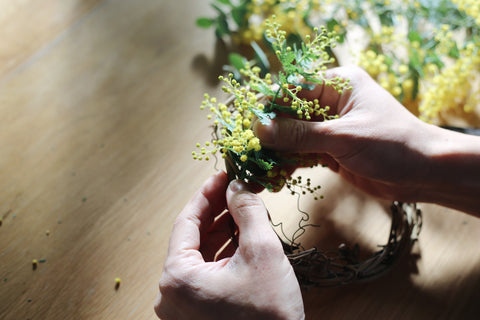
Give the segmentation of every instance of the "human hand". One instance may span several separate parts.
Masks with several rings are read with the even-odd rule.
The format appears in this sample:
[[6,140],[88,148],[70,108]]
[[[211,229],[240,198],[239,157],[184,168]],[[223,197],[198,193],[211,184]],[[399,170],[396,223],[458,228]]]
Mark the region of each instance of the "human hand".
[[[210,178],[193,197],[177,218],[171,236],[168,253],[159,286],[160,290],[155,306],[156,313],[162,319],[300,319],[304,319],[303,303],[299,286],[292,267],[284,254],[281,243],[270,225],[266,209],[258,196],[248,191],[246,185],[239,181],[233,181],[227,188],[228,180],[226,174],[221,172]],[[238,227],[238,249],[231,242],[215,259],[215,254],[229,239],[231,235],[230,227],[233,221]],[[229,211],[223,214],[227,206]]]
[[341,94],[330,87],[316,86],[312,91],[304,90],[300,92],[301,97],[310,100],[318,99],[321,106],[329,106],[332,113],[339,114],[339,119],[327,121],[305,121],[283,117],[274,118],[269,125],[262,125],[258,120],[254,125],[254,129],[261,142],[262,146],[281,151],[290,152],[313,153],[320,157],[320,162],[327,165],[354,185],[373,195],[387,199],[405,201],[415,201],[423,184],[423,178],[426,172],[427,160],[423,152],[428,141],[430,126],[418,119],[404,108],[398,101],[379,85],[365,72],[358,68],[343,68],[327,70],[327,77],[340,77],[349,80],[353,90],[346,90]]

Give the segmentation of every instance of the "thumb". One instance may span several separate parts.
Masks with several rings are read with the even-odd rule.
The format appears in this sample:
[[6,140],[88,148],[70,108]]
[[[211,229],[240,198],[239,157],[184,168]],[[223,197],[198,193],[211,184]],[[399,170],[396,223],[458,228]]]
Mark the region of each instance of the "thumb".
[[254,248],[267,244],[271,244],[278,249],[282,250],[281,244],[278,238],[272,228],[269,221],[267,211],[262,201],[259,196],[249,191],[246,183],[239,180],[235,180],[230,183],[226,193],[228,209],[239,229],[239,246],[245,249]]
[[262,124],[258,119],[254,122],[253,127],[254,133],[260,140],[261,146],[271,149],[281,151],[307,153],[332,153],[337,145],[336,136],[331,128],[331,123],[340,121],[340,120],[321,122],[311,122],[288,118],[281,117],[277,117],[266,124]]

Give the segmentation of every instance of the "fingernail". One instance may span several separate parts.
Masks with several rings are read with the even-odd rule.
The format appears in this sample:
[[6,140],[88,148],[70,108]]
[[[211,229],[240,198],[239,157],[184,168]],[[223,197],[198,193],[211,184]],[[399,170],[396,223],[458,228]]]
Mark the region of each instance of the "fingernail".
[[229,185],[230,190],[233,192],[237,192],[245,190],[247,190],[247,188],[246,184],[242,181],[237,179],[238,180],[233,180]]
[[260,143],[263,145],[273,145],[275,142],[275,132],[276,130],[275,123],[268,119],[263,120],[265,124],[264,124],[259,120],[258,119],[254,122],[253,126],[253,130],[256,136],[260,139]]

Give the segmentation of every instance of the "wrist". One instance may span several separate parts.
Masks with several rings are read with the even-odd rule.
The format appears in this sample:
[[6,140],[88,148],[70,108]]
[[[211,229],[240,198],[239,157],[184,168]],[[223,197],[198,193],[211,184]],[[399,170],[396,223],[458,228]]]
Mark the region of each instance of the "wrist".
[[418,201],[434,203],[460,210],[473,214],[480,215],[480,200],[478,196],[480,189],[480,137],[459,133],[444,129],[431,125],[427,125],[426,145],[423,149],[427,164],[425,170],[424,179]]

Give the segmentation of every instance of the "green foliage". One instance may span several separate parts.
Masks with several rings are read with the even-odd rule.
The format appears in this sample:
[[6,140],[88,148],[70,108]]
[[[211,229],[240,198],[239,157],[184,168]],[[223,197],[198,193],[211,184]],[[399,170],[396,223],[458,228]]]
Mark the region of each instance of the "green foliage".
[[[270,18],[274,14],[281,16],[281,21],[287,23],[288,32],[285,36],[285,47],[292,47],[290,52],[282,51],[282,55],[278,57],[282,64],[284,74],[278,74],[278,80],[283,83],[288,82],[299,84],[289,74],[299,74],[305,79],[314,82],[316,78],[314,73],[309,74],[302,71],[310,68],[310,57],[299,58],[298,53],[302,48],[306,28],[313,30],[316,23],[325,25],[327,33],[335,33],[336,42],[345,43],[351,33],[363,29],[368,42],[364,50],[356,51],[359,65],[367,69],[360,61],[362,54],[372,51],[383,58],[385,66],[373,70],[370,74],[381,84],[384,79],[384,87],[409,108],[420,108],[419,92],[425,91],[424,85],[432,83],[431,79],[433,72],[425,72],[432,65],[437,67],[436,73],[442,73],[447,66],[461,59],[465,48],[473,42],[477,47],[480,42],[480,17],[471,16],[466,12],[475,12],[470,4],[466,5],[457,0],[418,0],[414,1],[354,0],[339,0],[326,2],[314,0],[305,1],[295,0],[269,2],[265,1],[255,2],[251,0],[211,0],[211,4],[217,13],[214,17],[197,19],[197,26],[204,28],[214,28],[217,37],[232,40],[233,44],[241,43],[250,46],[254,55],[248,58],[249,62],[260,67],[262,76],[273,70],[269,62],[277,50],[265,32],[265,25],[261,21]],[[455,35],[446,51],[443,42],[436,38],[437,33],[446,25]],[[239,57],[235,57],[233,65],[225,68],[234,73],[236,79],[241,79]],[[398,66],[408,66],[408,73],[398,73]],[[327,46],[321,49],[331,55],[333,49]],[[268,91],[263,86],[256,85],[264,94]],[[382,32],[390,28],[391,32],[387,37]],[[263,38],[258,36],[259,29],[264,34]],[[386,77],[390,77],[389,84],[385,83]],[[393,40],[396,36],[403,39]]]
[[[223,38],[225,36],[229,36],[236,30],[247,27],[249,22],[247,17],[249,13],[248,6],[251,2],[251,0],[232,1],[228,0],[213,0],[210,5],[217,12],[217,16],[213,18],[203,17],[196,20],[197,26],[204,28],[214,27],[216,36],[219,38]],[[232,20],[236,25],[236,29],[231,24]]]
[[201,17],[196,20],[196,25],[202,28],[208,28],[212,26],[214,21],[215,20],[213,20],[209,18]]
[[247,59],[241,55],[237,53],[231,53],[228,58],[231,65],[238,70],[241,70],[245,68],[245,65],[247,61]]
[[270,71],[270,64],[267,56],[264,52],[256,42],[251,42],[251,46],[254,50],[255,53],[256,63],[261,69],[262,74],[265,74]]

